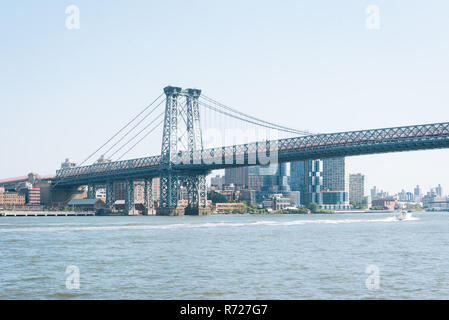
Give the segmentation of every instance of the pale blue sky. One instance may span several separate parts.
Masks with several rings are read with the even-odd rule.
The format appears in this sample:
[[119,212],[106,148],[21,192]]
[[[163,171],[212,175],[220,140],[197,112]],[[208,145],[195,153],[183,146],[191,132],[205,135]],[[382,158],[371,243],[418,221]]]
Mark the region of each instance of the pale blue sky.
[[[448,22],[449,2],[444,0],[298,1],[85,1],[3,1],[0,5],[0,131],[1,137],[0,178],[23,175],[33,170],[42,174],[54,173],[64,158],[83,159],[161,92],[166,84],[201,88],[205,94],[240,110],[287,126],[319,132],[328,132],[449,121],[449,26]],[[448,150],[439,150],[357,157],[349,158],[350,171],[366,173],[369,188],[373,185],[396,192],[403,188],[410,189],[417,183],[426,188],[439,183],[449,189]],[[144,141],[129,157],[152,155],[160,153],[160,137]],[[365,26],[367,5],[376,5],[380,8],[381,30],[368,30]],[[65,8],[72,3],[80,8],[80,30],[67,30]]]

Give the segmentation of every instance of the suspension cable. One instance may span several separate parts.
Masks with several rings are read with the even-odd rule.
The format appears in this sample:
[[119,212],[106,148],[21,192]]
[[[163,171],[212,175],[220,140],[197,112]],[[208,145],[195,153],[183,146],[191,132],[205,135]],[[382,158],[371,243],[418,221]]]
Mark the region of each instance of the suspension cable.
[[[108,149],[103,155],[106,159],[106,154],[110,151],[117,145],[127,136],[138,126],[155,111],[161,104],[165,102],[165,99],[164,99],[158,104],[146,115],[136,124],[125,134]],[[112,157],[112,156],[113,155],[109,156]]]
[[220,113],[245,122],[253,124],[270,129],[282,131],[294,134],[298,134],[298,132],[287,129],[280,129],[276,127],[270,125],[266,125],[250,120],[234,115],[231,114],[223,110],[219,109],[204,102],[199,102],[199,104],[213,111],[219,112]]
[[111,141],[118,135],[133,122],[142,114],[149,108],[158,100],[165,94],[163,93],[162,93],[152,102],[146,107],[138,114],[123,127],[117,132],[108,140],[94,152],[88,156],[85,160],[80,163],[79,166],[81,166]]
[[[263,120],[234,109],[223,104],[215,100],[204,95],[201,95],[200,98],[207,100],[207,101],[216,105],[229,111],[240,115],[258,122],[260,122],[279,130],[282,131],[298,134],[303,135],[310,135],[313,133],[306,131],[299,130],[291,128],[290,128],[270,122]],[[232,115],[229,116],[233,117]]]
[[131,138],[124,144],[118,149],[111,154],[110,157],[111,158],[126,146],[131,142],[144,131],[149,127],[157,120],[163,115],[164,115],[165,111],[161,113],[136,134]]
[[164,121],[164,119],[161,119],[161,121],[147,133],[138,141],[130,148],[120,156],[117,160],[118,161],[120,160],[135,147],[151,133],[161,125]]

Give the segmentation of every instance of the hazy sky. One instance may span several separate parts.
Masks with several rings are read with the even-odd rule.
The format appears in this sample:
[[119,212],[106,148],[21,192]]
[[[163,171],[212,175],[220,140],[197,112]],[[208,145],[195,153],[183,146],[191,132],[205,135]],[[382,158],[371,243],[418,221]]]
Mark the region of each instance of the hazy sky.
[[[44,175],[54,173],[66,156],[80,162],[160,93],[166,84],[201,88],[206,95],[250,114],[291,127],[319,132],[328,132],[449,121],[449,26],[448,22],[449,2],[445,0],[299,1],[97,1],[74,1],[3,1],[0,5],[0,132],[1,136],[0,161],[0,178],[24,175],[33,170]],[[365,173],[369,187],[374,185],[395,192],[403,188],[410,190],[416,183],[428,188],[440,183],[449,189],[449,149],[355,157],[349,158],[350,171]],[[159,136],[145,141],[128,156],[135,157],[159,154],[161,141]],[[66,7],[73,4],[80,8],[80,29],[66,29]],[[367,5],[376,5],[380,10],[380,30],[366,28]]]

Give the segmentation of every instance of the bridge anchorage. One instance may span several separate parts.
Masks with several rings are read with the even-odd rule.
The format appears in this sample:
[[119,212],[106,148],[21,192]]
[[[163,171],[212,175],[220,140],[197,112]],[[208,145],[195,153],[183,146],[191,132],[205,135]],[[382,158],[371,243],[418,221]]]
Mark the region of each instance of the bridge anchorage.
[[[160,199],[159,206],[156,211],[156,215],[207,215],[211,213],[210,209],[207,204],[206,176],[209,172],[205,170],[176,170],[174,166],[184,163],[192,163],[195,151],[203,152],[203,144],[200,117],[200,113],[198,100],[201,94],[201,90],[197,89],[185,89],[169,86],[164,88],[164,92],[166,96],[166,103],[162,142],[160,174]],[[188,202],[187,207],[183,208],[178,207],[178,201],[180,197],[181,185],[186,189]]]

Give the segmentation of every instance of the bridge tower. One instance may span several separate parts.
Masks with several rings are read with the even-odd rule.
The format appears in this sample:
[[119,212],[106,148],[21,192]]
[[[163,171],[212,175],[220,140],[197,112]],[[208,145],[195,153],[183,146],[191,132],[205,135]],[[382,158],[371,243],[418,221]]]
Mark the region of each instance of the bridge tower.
[[[163,133],[161,154],[163,167],[160,174],[160,202],[157,211],[157,215],[198,215],[211,214],[207,207],[206,172],[195,170],[184,170],[181,172],[176,170],[176,166],[193,164],[195,153],[203,151],[203,146],[198,99],[201,94],[201,90],[197,89],[184,89],[177,87],[167,86],[164,90],[166,97],[166,104]],[[178,207],[178,201],[180,198],[181,188],[185,188],[188,200],[188,204],[185,209]]]

